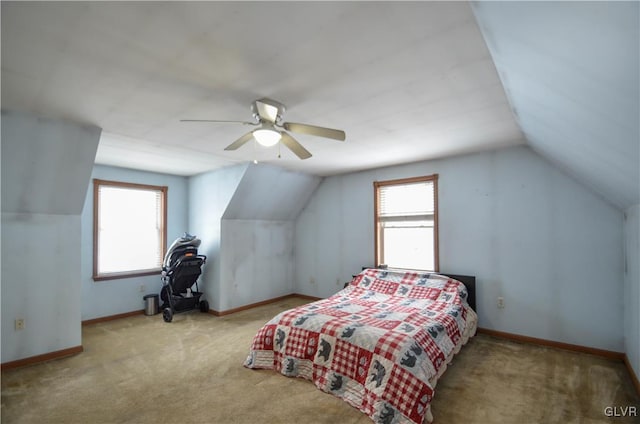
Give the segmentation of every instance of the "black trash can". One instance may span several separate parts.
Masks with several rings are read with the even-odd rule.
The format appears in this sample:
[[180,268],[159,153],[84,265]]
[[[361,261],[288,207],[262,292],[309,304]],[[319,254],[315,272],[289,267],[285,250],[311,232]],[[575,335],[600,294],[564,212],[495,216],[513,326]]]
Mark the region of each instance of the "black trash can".
[[157,294],[150,294],[144,296],[143,299],[145,303],[145,308],[144,310],[146,316],[154,315],[158,313],[159,301],[159,295]]

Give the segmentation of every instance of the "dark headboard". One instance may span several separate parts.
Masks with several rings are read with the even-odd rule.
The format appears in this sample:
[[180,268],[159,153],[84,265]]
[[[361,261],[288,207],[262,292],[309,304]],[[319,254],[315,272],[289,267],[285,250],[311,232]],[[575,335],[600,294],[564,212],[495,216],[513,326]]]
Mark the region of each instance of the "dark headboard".
[[468,302],[472,309],[477,312],[476,305],[476,280],[475,276],[459,275],[455,274],[445,273],[439,272],[439,274],[445,275],[461,282],[465,284],[468,292]]

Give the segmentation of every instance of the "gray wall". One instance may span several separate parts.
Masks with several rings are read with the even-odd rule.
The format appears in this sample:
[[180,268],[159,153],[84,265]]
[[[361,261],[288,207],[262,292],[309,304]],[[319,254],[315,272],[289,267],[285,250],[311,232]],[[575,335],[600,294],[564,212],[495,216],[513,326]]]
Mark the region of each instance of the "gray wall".
[[294,259],[293,254],[295,221],[291,220],[287,221],[263,220],[237,220],[223,219],[221,230],[221,281],[222,289],[219,312],[293,293],[294,277]]
[[[144,309],[143,296],[149,293],[159,293],[162,284],[160,275],[144,276],[112,280],[96,281],[92,280],[93,264],[93,183],[91,182],[86,192],[82,214],[81,264],[82,274],[82,320],[114,315]],[[168,186],[167,199],[167,241],[169,245],[177,238],[189,230],[188,225],[188,181],[186,177],[173,176],[114,167],[96,165],[93,169],[92,178],[151,185]]]
[[224,294],[221,288],[220,270],[221,266],[220,252],[221,238],[221,219],[247,167],[246,165],[238,165],[199,175],[189,178],[189,201],[188,220],[190,230],[203,241],[198,252],[208,257],[207,263],[204,267],[201,279],[202,283],[201,288],[212,309],[221,311],[221,298]]
[[[81,345],[81,280],[80,253],[81,222],[80,215],[101,131],[96,127],[80,125],[18,113],[2,112],[2,265],[1,270],[2,292],[1,308],[2,324],[2,363],[74,347]],[[25,329],[18,331],[14,330],[15,319],[25,320]]]
[[[617,351],[623,351],[623,263],[622,212],[563,173],[525,146],[325,178],[296,222],[295,259],[295,291],[305,294],[324,297],[332,294],[362,266],[373,264],[373,181],[439,173],[440,271],[476,275],[478,279],[478,307],[480,326],[517,334]],[[497,296],[505,297],[505,309],[496,309]]]
[[320,178],[264,164],[231,167],[190,178],[189,184],[190,204],[189,219],[190,227],[203,241],[201,251],[210,258],[202,278],[211,307],[217,311],[224,311],[291,293],[294,285],[293,277],[294,261],[293,255],[295,219],[319,183]]
[[[91,177],[169,186],[168,242],[188,231],[202,238],[201,252],[210,256],[201,281],[212,308],[221,311],[293,292],[325,297],[337,291],[360,267],[373,262],[373,181],[439,173],[441,270],[478,275],[480,325],[487,328],[617,351],[625,350],[636,372],[640,367],[640,292],[638,254],[638,204],[628,209],[623,223],[623,213],[525,147],[520,147],[326,178],[311,177],[270,167],[238,165],[188,179],[109,167],[91,167],[99,136],[99,129],[22,115],[2,114],[2,362],[81,345],[80,320],[142,309],[141,283],[147,292],[156,292],[161,282],[155,276],[95,283],[91,280],[92,224]],[[26,330],[14,331],[13,323],[17,317],[26,320]],[[35,154],[41,146],[57,151],[48,158]],[[497,296],[505,296],[506,308],[499,311],[495,306]]]
[[624,235],[625,245],[625,263],[626,261],[624,284],[624,328],[625,350],[630,363],[635,371],[636,376],[640,379],[640,205],[636,205],[629,208],[625,211]]
[[292,293],[294,284],[294,242],[295,220],[319,184],[321,178],[297,172],[288,171],[278,167],[264,164],[252,165],[248,167],[224,213],[222,222],[221,281],[222,288],[220,310],[227,310]]

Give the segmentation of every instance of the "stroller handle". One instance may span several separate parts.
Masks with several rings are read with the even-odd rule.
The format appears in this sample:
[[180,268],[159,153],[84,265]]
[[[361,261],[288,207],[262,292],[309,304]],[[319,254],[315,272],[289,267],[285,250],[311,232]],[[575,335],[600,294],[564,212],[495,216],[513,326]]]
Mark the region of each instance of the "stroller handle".
[[184,261],[195,259],[193,258],[201,259],[203,264],[205,264],[207,259],[207,255],[195,255],[193,256],[183,256],[178,259],[171,267],[171,269],[167,269],[167,267],[163,266],[162,270],[168,275],[172,274],[176,268],[177,269]]

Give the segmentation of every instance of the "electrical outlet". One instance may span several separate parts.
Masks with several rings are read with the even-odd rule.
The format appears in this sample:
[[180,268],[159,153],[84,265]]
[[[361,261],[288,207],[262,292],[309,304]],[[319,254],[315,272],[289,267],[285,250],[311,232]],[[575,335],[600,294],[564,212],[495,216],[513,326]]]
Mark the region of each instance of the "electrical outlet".
[[140,284],[139,288],[139,292],[141,292],[141,293],[145,291],[145,286],[144,284]]
[[16,319],[15,322],[15,331],[22,330],[25,328],[25,323],[24,319]]
[[317,282],[316,281],[314,277],[310,277],[309,283],[312,285],[313,285]]
[[503,309],[505,307],[504,298],[502,297],[498,297],[497,300],[497,307],[501,309]]

